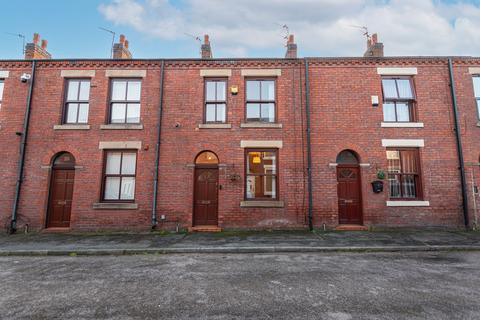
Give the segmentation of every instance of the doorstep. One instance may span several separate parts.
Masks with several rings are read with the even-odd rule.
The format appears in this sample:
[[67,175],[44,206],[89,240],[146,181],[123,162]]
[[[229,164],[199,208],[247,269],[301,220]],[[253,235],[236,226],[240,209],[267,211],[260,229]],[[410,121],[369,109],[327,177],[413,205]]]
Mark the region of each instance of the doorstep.
[[216,226],[205,225],[203,226],[199,225],[201,226],[196,226],[190,227],[188,228],[188,232],[221,232],[222,230],[220,227]]
[[42,230],[42,233],[60,233],[69,232],[71,231],[70,227],[51,227]]
[[340,231],[368,231],[368,227],[363,225],[342,224],[341,224],[335,228],[335,230]]

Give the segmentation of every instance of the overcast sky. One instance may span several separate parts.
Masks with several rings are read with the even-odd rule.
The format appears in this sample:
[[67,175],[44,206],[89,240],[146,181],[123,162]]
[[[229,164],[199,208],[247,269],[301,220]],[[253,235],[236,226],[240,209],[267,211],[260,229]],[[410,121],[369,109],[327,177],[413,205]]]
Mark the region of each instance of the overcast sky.
[[[134,57],[199,57],[199,43],[191,35],[201,37],[205,34],[210,34],[214,57],[282,57],[285,50],[284,46],[286,30],[282,26],[287,25],[290,33],[295,34],[300,56],[361,56],[365,49],[365,39],[359,26],[367,26],[370,33],[378,32],[380,41],[385,44],[385,55],[471,55],[480,56],[480,0],[461,1],[407,0],[240,0],[235,1],[223,0],[96,0],[68,1],[52,0],[36,1],[30,0],[30,4],[6,4],[7,8],[1,13],[0,24],[5,32],[23,32],[30,41],[32,32],[36,31],[49,40],[49,49],[54,57],[60,58],[75,57],[106,57],[110,44],[109,35],[99,30],[99,25],[120,33],[125,33],[129,39]],[[18,58],[18,39],[4,34],[9,45],[0,47],[0,58]],[[21,19],[30,21],[28,25],[20,24]]]

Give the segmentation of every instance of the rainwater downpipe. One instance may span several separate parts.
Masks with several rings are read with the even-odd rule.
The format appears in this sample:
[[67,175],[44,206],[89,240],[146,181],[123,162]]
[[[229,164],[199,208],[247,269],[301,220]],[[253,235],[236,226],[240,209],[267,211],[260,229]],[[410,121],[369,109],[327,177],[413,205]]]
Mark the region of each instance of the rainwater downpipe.
[[453,71],[452,59],[448,57],[448,63],[450,83],[454,121],[454,127],[456,138],[458,157],[461,180],[461,184],[463,204],[463,208],[464,224],[467,229],[469,227],[468,204],[467,184],[466,179],[462,145],[460,128],[459,123],[459,118],[457,104],[456,93]]
[[162,120],[163,110],[163,102],[164,80],[164,68],[165,62],[163,59],[161,64],[160,87],[160,94],[159,113],[159,117],[157,131],[156,156],[155,154],[155,170],[153,190],[152,209],[152,215],[151,219],[152,229],[155,229],[158,223],[157,216],[157,205],[158,185],[159,167],[160,155],[161,133]]
[[25,158],[30,116],[34,83],[35,77],[36,66],[36,62],[34,59],[32,62],[31,77],[29,81],[30,83],[27,99],[25,116],[24,117],[23,131],[21,133],[20,156],[17,167],[18,169],[16,185],[14,201],[12,212],[10,227],[10,234],[14,234],[17,229],[17,219],[18,207],[23,177]]
[[308,220],[309,230],[312,231],[313,229],[313,216],[312,212],[313,208],[312,180],[312,166],[311,143],[310,108],[309,83],[309,68],[308,59],[304,57],[305,69],[305,107],[306,111],[307,133],[307,164],[308,186]]

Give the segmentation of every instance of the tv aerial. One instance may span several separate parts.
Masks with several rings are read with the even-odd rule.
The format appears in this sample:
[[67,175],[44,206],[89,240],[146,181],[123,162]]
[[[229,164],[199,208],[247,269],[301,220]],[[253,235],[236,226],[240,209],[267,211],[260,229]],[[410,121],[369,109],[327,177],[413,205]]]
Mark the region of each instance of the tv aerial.
[[22,39],[22,55],[26,54],[25,53],[25,45],[26,39],[25,35],[18,33],[19,34],[15,33],[5,32],[5,34],[6,34],[17,37]]
[[111,58],[113,58],[113,51],[114,45],[116,34],[114,31],[101,27],[97,27],[101,30],[109,33],[112,35],[111,52]]

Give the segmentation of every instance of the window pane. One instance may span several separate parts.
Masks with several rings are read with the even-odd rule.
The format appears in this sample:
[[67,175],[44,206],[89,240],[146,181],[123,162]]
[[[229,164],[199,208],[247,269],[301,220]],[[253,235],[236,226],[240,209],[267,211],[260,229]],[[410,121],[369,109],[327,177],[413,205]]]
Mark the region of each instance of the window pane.
[[409,122],[410,120],[410,116],[409,107],[407,103],[398,103],[396,104],[397,110],[397,121],[402,122]]
[[140,101],[141,93],[141,82],[139,81],[129,81],[128,84],[127,100],[132,101]]
[[121,173],[124,174],[135,174],[136,166],[136,154],[134,153],[123,153],[122,164],[122,169]]
[[218,101],[225,101],[226,99],[225,95],[226,91],[226,85],[224,81],[219,81],[215,83],[217,84],[216,99]]
[[413,98],[413,92],[412,94],[411,84],[410,80],[406,79],[398,79],[397,82],[399,94],[400,99],[401,98],[406,98],[408,99]]
[[416,152],[412,151],[402,151],[401,154],[401,159],[402,173],[416,173],[418,172],[417,168],[416,157]]
[[476,76],[478,77],[473,77],[474,89],[474,91],[475,97],[480,98],[480,76]]
[[115,200],[119,199],[120,179],[119,177],[107,177],[105,181],[105,185],[104,198],[106,200]]
[[477,101],[477,107],[478,117],[480,120],[480,99],[478,100]]
[[68,83],[68,89],[67,100],[70,101],[76,101],[78,100],[78,96],[79,82],[77,81],[70,80]]
[[125,123],[125,116],[126,108],[126,104],[114,103],[113,105],[112,103],[111,118],[111,123]]
[[4,82],[2,81],[0,81],[0,100],[1,102],[3,98]]
[[216,92],[215,94],[216,89],[216,86],[214,81],[207,81],[206,84],[206,101],[215,101],[216,97]]
[[276,174],[276,154],[273,152],[264,152],[263,151],[262,156],[264,167],[264,173],[267,174]]
[[122,179],[121,194],[120,199],[125,200],[132,200],[134,199],[135,185],[135,177],[123,177]]
[[78,104],[74,103],[69,103],[68,105],[67,103],[67,108],[66,123],[76,123],[77,121],[77,116]]
[[88,123],[88,120],[89,104],[79,104],[78,115],[78,123]]
[[276,176],[247,176],[246,183],[246,189],[247,187],[246,195],[248,199],[263,198],[276,198]]
[[398,98],[394,79],[383,79],[382,81],[384,98]]
[[140,104],[128,104],[127,111],[127,123],[139,123],[140,121]]
[[276,174],[276,152],[269,152],[254,151],[248,152],[247,159],[247,174]]
[[275,118],[274,104],[272,103],[268,104],[262,104],[261,107],[261,120],[267,122],[274,122]]
[[126,97],[126,81],[113,81],[112,84],[112,100],[115,101],[124,101]]
[[401,197],[400,188],[400,183],[399,176],[395,175],[390,175],[389,173],[388,177],[390,189],[390,197],[393,198],[397,198]]
[[408,198],[415,198],[416,196],[415,183],[415,176],[413,175],[403,175],[402,179],[403,179],[402,183],[403,187],[403,197]]
[[121,154],[120,152],[109,152],[107,154],[106,171],[105,169],[106,174],[120,174],[120,170]]
[[274,101],[275,99],[275,82],[273,81],[262,81],[261,86],[261,100]]
[[252,120],[259,121],[260,119],[260,104],[254,103],[248,103],[247,106],[247,120]]
[[395,104],[393,103],[384,103],[383,106],[384,121],[387,122],[394,122],[396,121],[395,112]]
[[215,112],[216,105],[214,104],[207,104],[206,107],[206,122],[214,122],[216,121]]
[[226,108],[225,104],[218,104],[216,105],[217,109],[217,113],[216,120],[218,122],[225,122],[226,118],[225,111]]
[[79,100],[86,101],[90,100],[89,99],[90,83],[90,81],[83,81],[80,83],[80,87]]
[[251,80],[246,82],[247,84],[247,100],[260,100],[260,83],[259,81],[255,81]]
[[401,173],[400,156],[400,152],[398,151],[392,151],[388,150],[387,152],[386,150],[388,165],[388,172],[391,173]]

